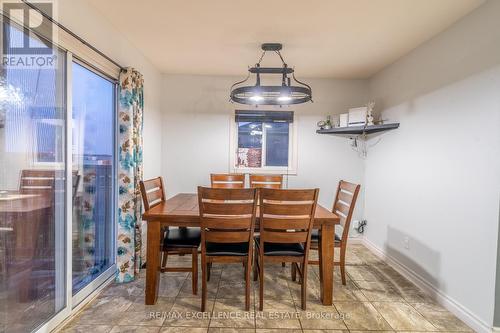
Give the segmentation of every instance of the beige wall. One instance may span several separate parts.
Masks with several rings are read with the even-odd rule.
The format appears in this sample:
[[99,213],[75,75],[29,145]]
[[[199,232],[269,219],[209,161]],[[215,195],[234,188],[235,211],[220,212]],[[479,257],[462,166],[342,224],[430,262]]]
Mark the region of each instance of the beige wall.
[[[500,36],[500,1],[490,1],[447,30],[374,76],[370,81],[370,91],[384,117],[401,121],[400,129],[387,133],[382,142],[373,148],[366,161],[365,182],[365,216],[368,221],[366,239],[421,278],[437,297],[478,331],[486,331],[492,326],[495,288],[495,271],[498,229],[500,174]],[[404,238],[409,238],[409,250],[404,247]]]

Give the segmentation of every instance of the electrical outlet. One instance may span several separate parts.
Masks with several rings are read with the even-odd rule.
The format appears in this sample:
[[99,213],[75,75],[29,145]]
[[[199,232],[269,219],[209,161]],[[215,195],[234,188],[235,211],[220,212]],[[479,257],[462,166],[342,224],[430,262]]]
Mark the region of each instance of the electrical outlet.
[[404,248],[406,249],[410,249],[409,238],[410,237],[404,237],[403,242]]

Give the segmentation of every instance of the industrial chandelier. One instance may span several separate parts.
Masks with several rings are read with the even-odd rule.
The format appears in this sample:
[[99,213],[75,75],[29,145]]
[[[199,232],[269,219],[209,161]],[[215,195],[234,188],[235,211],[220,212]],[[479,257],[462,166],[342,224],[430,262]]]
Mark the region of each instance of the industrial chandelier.
[[[262,47],[263,52],[259,60],[254,67],[248,69],[248,74],[245,80],[236,83],[231,86],[230,99],[233,102],[251,105],[284,105],[299,104],[312,101],[312,90],[310,86],[296,79],[294,73],[294,69],[289,67],[285,62],[280,52],[282,48],[282,44],[276,43],[264,43]],[[283,67],[261,67],[260,64],[267,51],[276,53],[280,57]],[[261,85],[261,74],[281,75],[281,85]],[[256,85],[242,85],[249,80],[251,74],[255,74],[256,78]],[[294,85],[292,86],[292,78]]]

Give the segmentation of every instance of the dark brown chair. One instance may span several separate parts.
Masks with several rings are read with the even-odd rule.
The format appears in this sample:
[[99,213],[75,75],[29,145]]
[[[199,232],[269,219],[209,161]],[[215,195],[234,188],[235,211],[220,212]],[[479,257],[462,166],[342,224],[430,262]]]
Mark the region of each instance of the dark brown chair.
[[[334,246],[340,248],[340,261],[334,261],[334,266],[340,266],[341,272],[342,284],[346,286],[345,265],[345,259],[348,235],[353,212],[360,188],[360,185],[341,180],[339,183],[334,202],[332,212],[336,214],[340,217],[340,223],[343,229],[341,238],[336,233],[335,236]],[[313,229],[311,238],[312,240],[311,249],[317,250],[319,248],[320,234],[319,230]],[[319,261],[309,261],[310,264],[319,264]]]
[[261,188],[259,192],[260,206],[260,235],[255,239],[256,251],[254,266],[254,280],[260,279],[259,293],[260,299],[259,309],[263,312],[264,268],[264,261],[275,262],[292,262],[292,280],[295,280],[297,271],[299,271],[301,287],[301,309],[306,310],[308,256],[312,230],[319,189],[287,190]]
[[207,281],[209,277],[211,264],[215,262],[222,263],[243,263],[245,276],[245,310],[250,311],[250,291],[251,287],[250,274],[253,252],[253,237],[255,225],[255,218],[257,203],[257,189],[219,189],[198,187],[198,196],[202,235],[201,248],[202,264],[202,298],[201,311],[204,312],[206,308],[207,288]]
[[269,188],[280,189],[282,188],[283,180],[283,176],[281,175],[263,175],[251,174],[249,177],[250,187],[253,188]]
[[[198,249],[201,239],[201,232],[199,228],[166,228],[163,232],[162,251],[162,257],[161,272],[191,272],[192,278],[192,290],[193,294],[197,294],[198,266]],[[144,206],[146,211],[165,201],[165,196],[164,185],[162,177],[158,177],[148,180],[140,181],[140,185]],[[174,254],[183,255],[188,254],[192,254],[192,263],[191,267],[167,267],[167,262],[168,256]]]
[[230,188],[241,189],[245,188],[245,174],[211,174],[211,188]]

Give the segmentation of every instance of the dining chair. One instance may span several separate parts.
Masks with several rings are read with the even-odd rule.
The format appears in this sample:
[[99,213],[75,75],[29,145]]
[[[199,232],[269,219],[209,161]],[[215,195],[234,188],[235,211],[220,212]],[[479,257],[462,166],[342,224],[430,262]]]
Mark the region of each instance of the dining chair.
[[301,309],[306,310],[308,257],[311,238],[311,234],[318,197],[319,189],[286,190],[261,188],[259,192],[260,208],[259,219],[260,235],[255,238],[254,280],[259,279],[259,295],[260,299],[259,308],[263,312],[264,270],[264,262],[292,262],[292,280],[295,280],[297,270],[300,276],[301,290]]
[[245,187],[245,174],[211,174],[211,188],[234,188],[241,189]]
[[245,279],[245,310],[250,311],[250,291],[251,287],[250,274],[253,252],[253,236],[255,225],[255,219],[257,203],[257,189],[225,189],[198,187],[198,197],[201,228],[201,257],[202,279],[202,296],[201,311],[205,313],[207,294],[207,282],[210,272],[211,264],[215,262],[220,263],[243,263]]
[[269,188],[280,189],[282,188],[283,180],[283,176],[281,175],[263,175],[251,174],[249,177],[250,187],[253,188]]
[[[192,293],[197,295],[198,275],[198,249],[201,239],[201,233],[200,228],[190,227],[184,227],[180,228],[166,228],[162,232],[163,236],[161,253],[162,257],[160,272],[191,272],[192,278]],[[141,192],[145,211],[146,211],[164,202],[165,198],[164,182],[162,176],[148,180],[140,181]],[[191,267],[167,267],[168,256],[177,254],[180,255],[192,254],[192,263]]]
[[[341,274],[342,284],[346,286],[345,265],[345,258],[347,246],[347,242],[352,216],[360,189],[360,185],[341,180],[338,185],[337,191],[333,205],[332,212],[340,217],[340,223],[342,227],[342,236],[340,237],[335,233],[334,247],[340,248],[340,261],[336,261],[333,257],[334,262],[334,266],[340,266]],[[320,230],[313,229],[311,237],[312,241],[311,245],[311,249],[315,250],[319,250],[320,234]],[[310,264],[319,264],[318,260],[312,261],[311,259]]]

